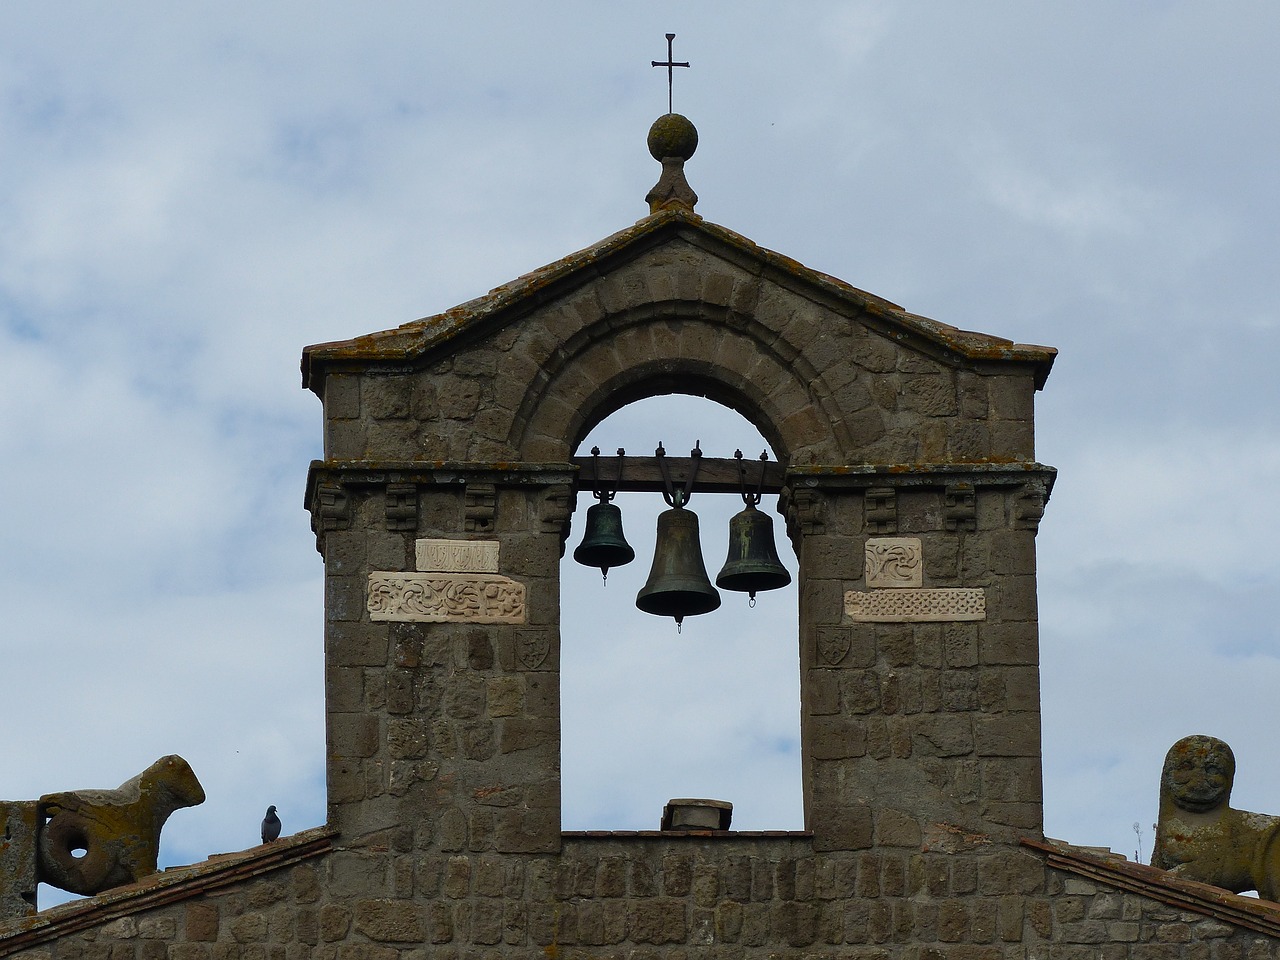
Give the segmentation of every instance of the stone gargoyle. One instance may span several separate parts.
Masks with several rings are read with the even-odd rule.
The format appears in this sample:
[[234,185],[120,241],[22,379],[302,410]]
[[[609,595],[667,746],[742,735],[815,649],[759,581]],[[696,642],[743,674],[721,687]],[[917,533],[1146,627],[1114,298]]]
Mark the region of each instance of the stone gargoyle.
[[201,804],[206,797],[203,789],[188,763],[178,755],[168,755],[114,790],[81,790],[46,795],[38,802],[42,824],[39,837],[37,871],[41,880],[75,893],[90,895],[140,879],[157,871],[160,833],[165,822],[176,809]]
[[1280,817],[1233,809],[1228,805],[1235,772],[1235,758],[1228,744],[1214,737],[1193,734],[1180,740],[1170,748],[1162,769],[1157,827],[1151,865],[1170,871],[1179,876],[1217,886],[1237,893],[1254,889],[1262,899],[1280,901]]

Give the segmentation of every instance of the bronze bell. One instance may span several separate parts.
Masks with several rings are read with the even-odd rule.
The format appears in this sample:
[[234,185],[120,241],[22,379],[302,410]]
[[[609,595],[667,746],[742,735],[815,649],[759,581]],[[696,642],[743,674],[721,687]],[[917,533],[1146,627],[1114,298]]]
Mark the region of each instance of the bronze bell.
[[780,562],[775,545],[772,518],[757,509],[753,502],[747,502],[745,509],[730,519],[727,559],[715,582],[722,589],[749,593],[753,606],[756,592],[782,588],[791,583],[791,576]]
[[636,557],[633,549],[626,541],[623,533],[621,509],[613,502],[600,502],[589,507],[586,516],[586,529],[582,543],[575,550],[573,556],[578,563],[600,568],[605,579],[610,568],[625,565]]
[[672,616],[680,626],[684,617],[712,612],[720,606],[721,599],[707,576],[700,545],[698,518],[693,512],[682,507],[673,507],[658,515],[655,553],[648,581],[637,594],[636,605],[641,611],[660,616]]

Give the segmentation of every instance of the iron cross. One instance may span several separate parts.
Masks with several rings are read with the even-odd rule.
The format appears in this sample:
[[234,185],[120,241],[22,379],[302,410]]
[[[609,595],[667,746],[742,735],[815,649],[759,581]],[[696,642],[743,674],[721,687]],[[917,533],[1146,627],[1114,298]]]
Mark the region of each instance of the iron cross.
[[668,68],[669,100],[669,104],[668,113],[673,113],[672,104],[673,72],[673,67],[690,67],[690,62],[677,62],[673,61],[672,44],[676,35],[672,33],[665,34],[668,46],[668,57],[667,62],[651,61],[652,66],[657,67],[662,66]]

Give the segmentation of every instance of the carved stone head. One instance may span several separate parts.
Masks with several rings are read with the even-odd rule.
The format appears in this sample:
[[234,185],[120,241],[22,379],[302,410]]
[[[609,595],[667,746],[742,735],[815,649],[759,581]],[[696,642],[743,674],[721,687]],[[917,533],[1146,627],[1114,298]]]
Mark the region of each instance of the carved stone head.
[[1193,735],[1181,739],[1172,746],[1166,755],[1161,778],[1162,799],[1166,798],[1181,808],[1194,813],[1204,813],[1228,804],[1235,774],[1235,758],[1228,744],[1216,738],[1202,735]]

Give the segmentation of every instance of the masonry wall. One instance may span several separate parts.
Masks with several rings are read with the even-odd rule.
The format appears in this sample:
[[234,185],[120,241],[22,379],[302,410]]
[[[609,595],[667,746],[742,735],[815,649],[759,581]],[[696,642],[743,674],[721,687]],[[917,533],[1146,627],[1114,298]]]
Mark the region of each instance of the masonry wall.
[[1280,956],[1277,939],[1052,869],[1028,852],[1011,861],[997,853],[967,857],[905,849],[816,856],[803,839],[567,838],[561,856],[508,857],[396,849],[348,851],[189,900],[124,918],[15,954],[33,960],[424,960],[431,958],[549,957],[612,960],[707,957],[739,960],[783,956],[806,960],[998,960],[1258,960]]

